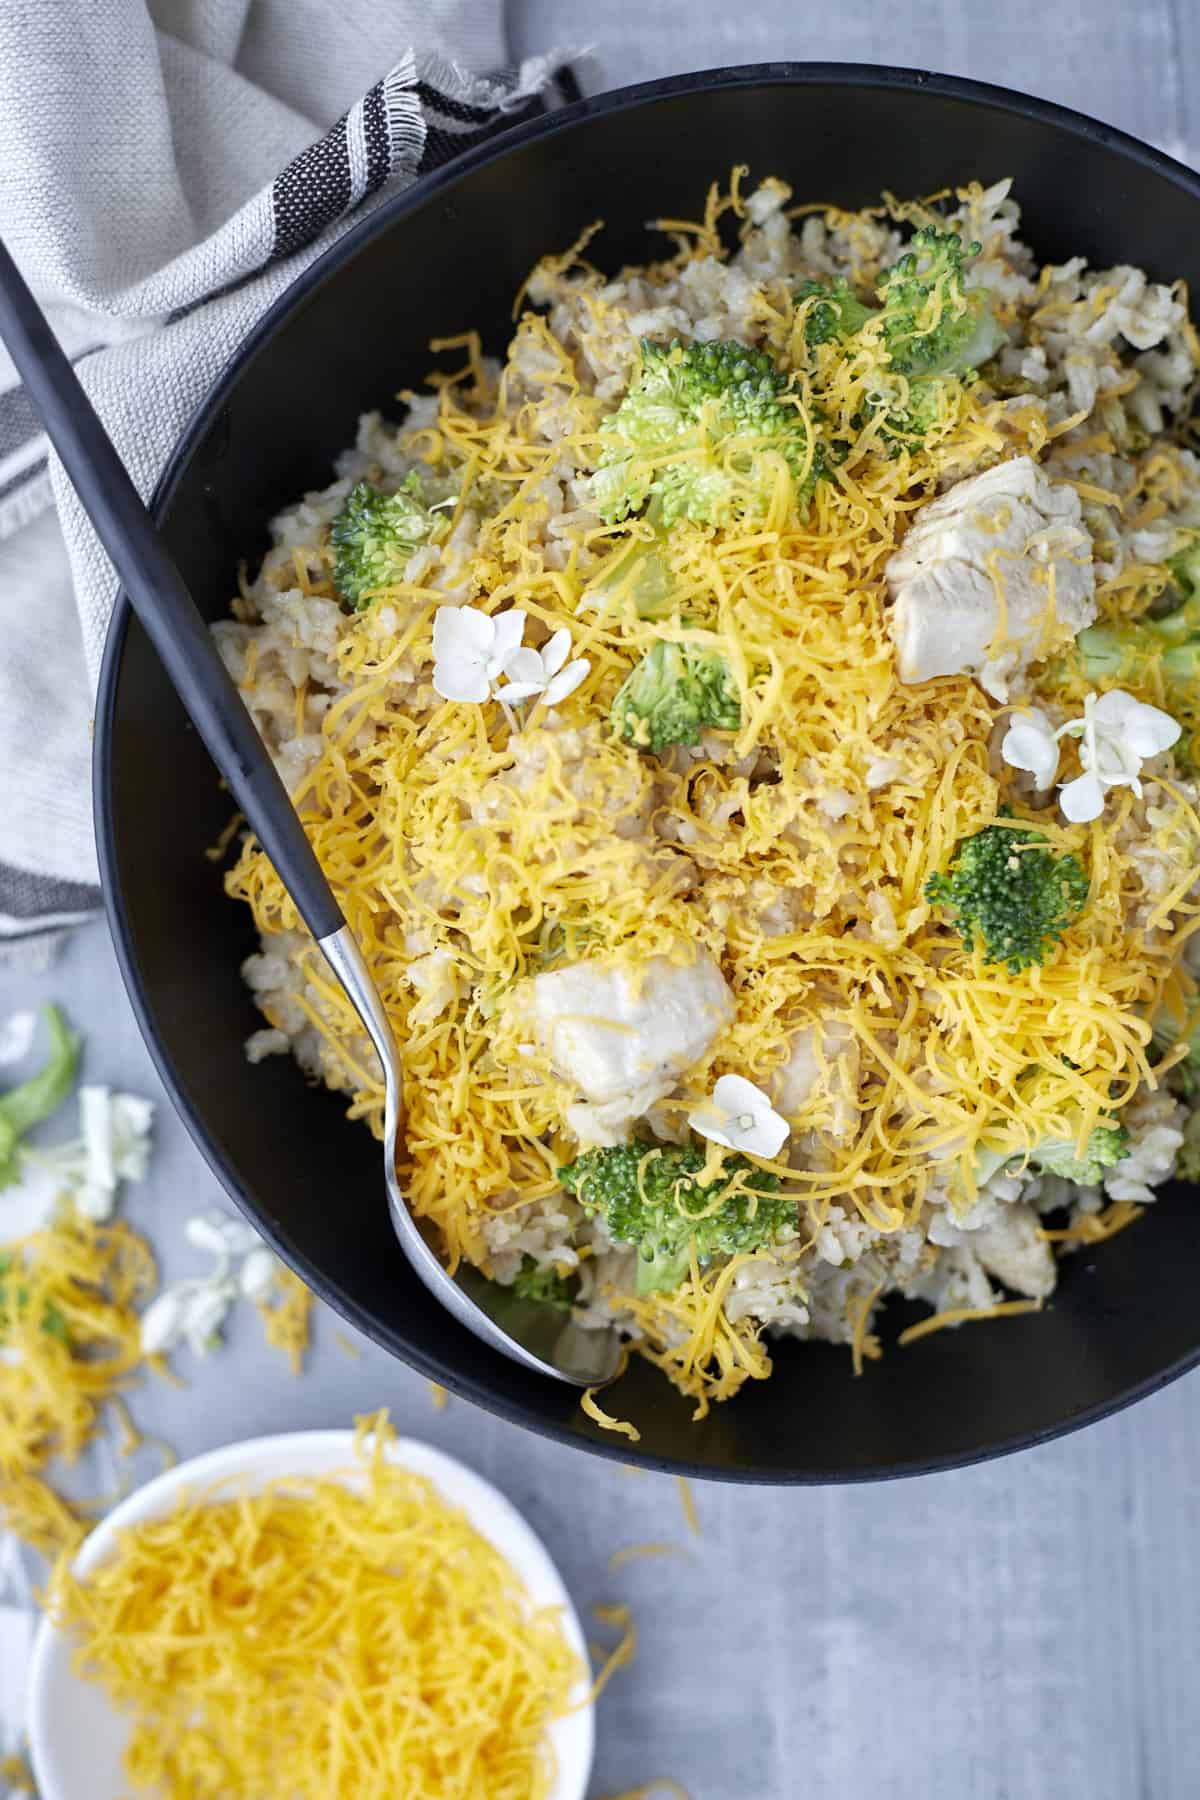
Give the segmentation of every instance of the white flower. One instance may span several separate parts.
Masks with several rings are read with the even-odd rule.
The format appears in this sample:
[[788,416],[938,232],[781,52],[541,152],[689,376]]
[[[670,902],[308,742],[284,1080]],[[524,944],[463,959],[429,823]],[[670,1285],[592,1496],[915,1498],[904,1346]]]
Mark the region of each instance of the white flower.
[[185,1235],[189,1243],[220,1258],[250,1253],[261,1247],[262,1240],[258,1232],[245,1221],[232,1215],[218,1211],[213,1211],[207,1214],[190,1217],[185,1226]]
[[496,698],[511,704],[540,694],[549,706],[568,696],[585,678],[591,666],[589,659],[581,658],[567,661],[571,645],[570,631],[563,627],[553,635],[541,651],[530,648],[519,648],[505,663],[506,684],[496,689]]
[[788,1137],[790,1129],[786,1120],[774,1110],[767,1096],[750,1081],[740,1076],[728,1074],[718,1080],[710,1098],[688,1116],[688,1125],[702,1136],[725,1147],[767,1159],[775,1158]]
[[1143,762],[1171,747],[1180,735],[1180,725],[1167,714],[1118,688],[1098,697],[1092,692],[1085,699],[1083,717],[1062,727],[1057,735],[1077,737],[1080,741],[1079,756],[1084,774],[1060,788],[1060,805],[1065,817],[1072,822],[1087,822],[1100,817],[1108,789],[1126,784],[1140,797],[1142,792],[1140,773]]
[[493,617],[476,608],[467,606],[438,608],[434,618],[433,637],[434,666],[433,687],[443,699],[481,704],[489,698],[493,684],[502,674],[509,659],[520,649],[527,616],[522,609],[510,609]]
[[79,1113],[82,1138],[41,1151],[28,1152],[31,1161],[44,1169],[71,1194],[81,1214],[99,1222],[112,1216],[120,1180],[143,1180],[149,1158],[153,1103],[137,1095],[114,1093],[105,1086],[85,1085],[79,1089]]
[[521,609],[511,609],[491,617],[474,607],[439,607],[433,622],[434,689],[443,699],[481,704],[492,696],[509,705],[540,695],[551,706],[573,692],[591,668],[588,658],[568,661],[572,638],[565,627],[554,634],[541,651],[522,645],[527,615]]
[[1001,758],[1008,766],[1033,774],[1038,789],[1048,789],[1053,783],[1057,774],[1060,756],[1056,733],[1049,719],[1038,708],[1030,708],[1012,719],[1001,745]]

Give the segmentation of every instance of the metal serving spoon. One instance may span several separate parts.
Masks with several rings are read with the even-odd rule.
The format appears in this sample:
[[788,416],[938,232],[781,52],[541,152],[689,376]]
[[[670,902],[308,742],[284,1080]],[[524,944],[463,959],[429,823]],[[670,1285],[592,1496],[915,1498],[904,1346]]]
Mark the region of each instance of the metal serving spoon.
[[4,246],[0,242],[0,334],[135,611],[204,743],[375,1046],[385,1077],[384,1167],[391,1219],[402,1248],[421,1280],[455,1318],[489,1346],[532,1370],[581,1386],[611,1380],[620,1362],[620,1347],[615,1331],[584,1331],[544,1303],[522,1301],[466,1264],[451,1278],[408,1209],[396,1175],[397,1138],[402,1114],[402,1083],[397,1045],[370,971],[322,872],[291,801],[180,573],[52,331]]

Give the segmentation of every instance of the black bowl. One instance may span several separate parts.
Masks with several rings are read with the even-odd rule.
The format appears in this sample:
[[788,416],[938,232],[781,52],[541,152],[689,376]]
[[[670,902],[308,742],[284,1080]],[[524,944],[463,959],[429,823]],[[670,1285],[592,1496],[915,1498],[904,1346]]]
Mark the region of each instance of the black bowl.
[[[787,1482],[874,1479],[958,1464],[1051,1437],[1148,1393],[1200,1360],[1200,1212],[1187,1189],[1167,1190],[1147,1220],[1109,1246],[1067,1260],[1055,1300],[1037,1317],[986,1323],[887,1354],[856,1380],[844,1349],[784,1343],[773,1375],[699,1422],[656,1370],[636,1360],[604,1403],[641,1430],[638,1446],[599,1430],[580,1413],[576,1392],[526,1373],[453,1324],[409,1270],[391,1233],[375,1142],[284,1058],[247,1067],[241,1042],[259,1022],[237,970],[254,943],[248,911],[222,897],[220,872],[204,855],[228,816],[211,764],[124,601],[111,628],[96,717],[96,802],[106,903],[128,990],[166,1086],[217,1176],[286,1260],[352,1323],[425,1374],[514,1421],[587,1449],[710,1477]],[[1030,242],[1043,258],[1135,263],[1165,281],[1182,274],[1200,292],[1200,179],[1123,134],[1047,104],[950,78],[861,67],[779,65],[707,73],[617,92],[510,131],[374,214],[307,272],[262,321],[193,421],[157,492],[156,513],[202,610],[225,614],[240,561],[262,553],[267,518],[303,491],[328,481],[332,457],[353,438],[357,415],[425,375],[428,338],[478,327],[494,349],[506,343],[513,294],[533,261],[602,216],[608,228],[592,250],[609,267],[646,257],[648,215],[696,216],[708,182],[738,161],[791,180],[799,197],[862,207],[885,187],[904,195],[1013,174]]]

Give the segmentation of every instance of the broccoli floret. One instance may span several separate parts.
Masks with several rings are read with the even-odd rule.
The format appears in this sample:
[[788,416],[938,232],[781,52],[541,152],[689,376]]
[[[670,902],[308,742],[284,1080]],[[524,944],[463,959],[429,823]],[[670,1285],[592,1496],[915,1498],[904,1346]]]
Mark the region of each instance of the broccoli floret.
[[1086,902],[1089,885],[1086,873],[1074,855],[1055,855],[1037,831],[994,823],[959,844],[949,869],[931,876],[924,887],[927,900],[956,912],[956,926],[967,950],[980,943],[985,963],[1004,963],[1013,974],[1030,965],[1042,963]]
[[342,600],[354,610],[364,610],[376,589],[403,580],[405,566],[417,548],[431,540],[444,522],[426,503],[420,474],[413,470],[395,493],[385,493],[364,480],[356,485],[331,527],[331,539],[335,552],[334,583]]
[[1005,332],[996,319],[986,290],[967,288],[965,262],[979,254],[979,243],[967,245],[957,233],[923,229],[914,233],[907,251],[883,274],[876,292],[882,307],[882,333],[891,368],[911,378],[965,374],[987,361],[1005,341]]
[[795,1223],[795,1203],[780,1195],[778,1178],[737,1155],[724,1156],[718,1176],[706,1182],[698,1180],[708,1160],[700,1149],[638,1140],[623,1146],[589,1150],[559,1171],[561,1181],[589,1216],[602,1215],[613,1238],[638,1248],[637,1291],[640,1295],[677,1288],[688,1274],[693,1249],[701,1267],[718,1257],[757,1250],[774,1242]]
[[511,1286],[514,1297],[568,1311],[573,1303],[570,1284],[551,1267],[540,1266],[530,1257],[526,1256]]
[[1124,1127],[1112,1123],[1096,1125],[1089,1137],[1084,1158],[1078,1158],[1076,1139],[1050,1139],[1040,1142],[1030,1156],[1030,1166],[1038,1172],[1055,1175],[1081,1185],[1092,1186],[1099,1183],[1105,1171],[1121,1160],[1125,1153],[1129,1134]]
[[1143,690],[1152,703],[1164,703],[1182,727],[1183,735],[1174,748],[1175,759],[1185,767],[1193,765],[1200,750],[1200,591],[1192,585],[1200,576],[1200,539],[1169,563],[1184,599],[1163,615],[1088,627],[1077,636],[1063,666],[1089,686],[1107,688],[1122,686],[1136,693]]
[[805,413],[784,397],[789,381],[765,354],[729,340],[685,345],[677,339],[668,347],[642,341],[640,370],[616,412],[604,423],[600,461],[592,480],[592,506],[607,523],[618,523],[654,501],[664,528],[681,517],[721,527],[762,510],[781,456],[794,481],[806,473],[805,492],[823,470]]
[[798,305],[814,300],[805,317],[805,341],[811,347],[833,341],[843,340],[856,334],[874,314],[873,309],[862,303],[844,278],[838,278],[831,287],[813,280],[804,281],[794,292],[793,299]]
[[30,1079],[0,1096],[0,1189],[10,1185],[19,1177],[19,1141],[35,1125],[50,1117],[67,1097],[74,1081],[81,1049],[81,1039],[68,1027],[60,1010],[53,1004],[42,1008],[50,1043],[46,1060],[40,1071]]
[[735,732],[741,723],[740,697],[731,671],[724,658],[695,644],[679,644],[659,640],[633,669],[614,698],[612,713],[614,725],[625,742],[657,754],[670,745],[696,745],[705,727]]

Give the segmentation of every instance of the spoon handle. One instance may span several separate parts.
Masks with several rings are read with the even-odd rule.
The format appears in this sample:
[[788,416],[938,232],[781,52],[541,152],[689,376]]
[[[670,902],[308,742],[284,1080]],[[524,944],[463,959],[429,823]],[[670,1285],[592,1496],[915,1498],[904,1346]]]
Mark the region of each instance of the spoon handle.
[[155,648],[174,687],[238,805],[315,939],[337,932],[345,922],[285,788],[176,565],[71,366],[5,246],[0,241],[0,333],[56,451],[140,621]]

